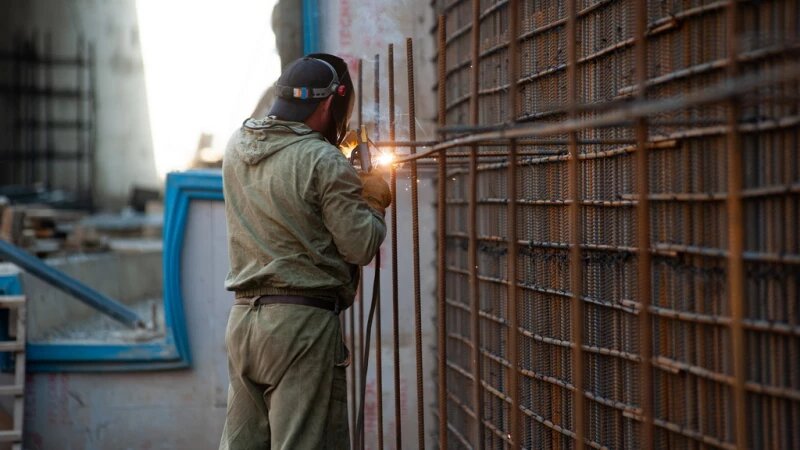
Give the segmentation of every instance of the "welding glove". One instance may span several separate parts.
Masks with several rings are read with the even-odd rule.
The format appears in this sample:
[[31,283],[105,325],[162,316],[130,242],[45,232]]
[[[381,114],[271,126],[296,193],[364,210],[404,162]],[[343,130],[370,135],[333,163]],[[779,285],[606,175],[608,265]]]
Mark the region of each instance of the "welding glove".
[[370,206],[381,214],[385,216],[385,210],[391,203],[391,192],[389,186],[379,173],[375,172],[358,172],[363,186],[362,195],[365,200]]

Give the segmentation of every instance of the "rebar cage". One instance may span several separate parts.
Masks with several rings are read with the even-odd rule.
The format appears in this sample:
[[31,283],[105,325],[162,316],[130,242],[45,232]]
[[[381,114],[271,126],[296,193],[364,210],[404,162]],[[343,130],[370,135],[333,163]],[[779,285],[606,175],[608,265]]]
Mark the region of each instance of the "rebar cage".
[[[437,382],[440,394],[434,405],[440,448],[800,448],[800,164],[797,157],[800,140],[800,11],[796,0],[451,0],[438,3],[439,125],[443,141],[399,160],[412,165],[412,190],[416,184],[416,165],[432,160],[438,168],[438,366],[417,384]],[[413,67],[409,77],[413,123]],[[413,132],[406,146],[416,150]]]

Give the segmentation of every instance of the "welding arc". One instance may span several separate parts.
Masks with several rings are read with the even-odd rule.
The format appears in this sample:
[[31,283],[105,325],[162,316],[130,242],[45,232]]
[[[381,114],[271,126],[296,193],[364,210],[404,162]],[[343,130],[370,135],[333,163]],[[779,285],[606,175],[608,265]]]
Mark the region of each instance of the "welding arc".
[[[368,315],[365,342],[363,350],[362,365],[360,401],[358,412],[355,437],[356,435],[358,442],[356,448],[364,450],[364,443],[361,438],[364,426],[364,414],[366,387],[366,380],[368,367],[371,331],[377,303],[380,298],[380,265],[381,253],[379,249],[375,257],[375,273],[372,288],[372,296],[370,309]],[[362,282],[362,290],[363,288],[363,280]]]

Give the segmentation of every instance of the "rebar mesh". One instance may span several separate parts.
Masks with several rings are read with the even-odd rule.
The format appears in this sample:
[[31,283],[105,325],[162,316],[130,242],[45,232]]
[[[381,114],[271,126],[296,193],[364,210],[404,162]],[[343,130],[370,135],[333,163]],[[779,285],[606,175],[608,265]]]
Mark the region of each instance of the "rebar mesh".
[[[576,411],[570,279],[570,235],[567,132],[552,134],[552,142],[519,146],[528,155],[518,159],[517,236],[507,235],[507,162],[481,163],[474,181],[465,169],[450,167],[447,182],[447,225],[448,441],[451,448],[506,448],[513,440],[528,449],[575,448],[576,423],[584,414],[586,443],[595,448],[800,448],[800,157],[800,83],[796,81],[763,87],[733,100],[660,112],[646,117],[646,123],[578,129],[581,278],[581,310],[584,411]],[[645,100],[670,98],[720,85],[735,74],[730,67],[734,58],[740,74],[766,72],[798,57],[800,17],[796,0],[767,0],[738,4],[737,54],[731,55],[729,20],[731,1],[695,0],[645,1],[646,19],[635,15],[635,0],[578,0],[576,6],[575,111],[569,111],[567,9],[565,0],[526,0],[512,13],[506,0],[482,0],[479,26],[472,27],[470,1],[447,1],[446,84],[448,124],[467,124],[470,116],[471,33],[479,29],[478,114],[482,126],[508,123],[508,95],[520,95],[517,122],[560,123],[570,117],[589,119],[631,102],[638,95],[635,21],[646,20],[644,43],[647,54]],[[639,319],[641,308],[636,126],[645,126],[648,182],[650,302],[652,362],[642,361]],[[481,380],[473,380],[471,354],[468,188],[476,182],[479,328]],[[744,309],[740,324],[731,306],[731,228],[743,229]],[[507,256],[509,245],[517,245],[519,330],[509,330]],[[643,443],[642,364],[652,364],[653,443]],[[729,196],[731,177],[741,177],[742,218],[733,224]],[[510,38],[519,38],[520,79],[513,84],[507,75]],[[746,433],[736,428],[736,389],[745,389]],[[740,139],[742,174],[729,173],[733,135]],[[510,409],[522,409],[522,436],[510,437]],[[512,332],[519,337],[519,368],[510,367],[508,350]],[[481,383],[482,417],[475,418],[471,394],[475,382]],[[510,370],[521,373],[518,405],[508,387]],[[744,355],[744,386],[736,384],[736,355]],[[519,14],[520,36],[508,36],[510,14]],[[743,348],[738,348],[733,335],[740,326],[744,331]],[[472,442],[475,427],[483,427],[483,443]]]

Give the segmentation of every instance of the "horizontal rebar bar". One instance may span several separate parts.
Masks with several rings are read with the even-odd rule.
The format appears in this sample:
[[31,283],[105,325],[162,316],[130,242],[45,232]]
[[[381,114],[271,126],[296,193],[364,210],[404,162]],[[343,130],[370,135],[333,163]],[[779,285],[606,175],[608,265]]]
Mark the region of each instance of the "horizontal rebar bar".
[[498,131],[481,133],[442,142],[423,152],[397,159],[396,163],[402,163],[429,156],[444,149],[475,144],[484,141],[554,135],[590,128],[603,128],[628,123],[637,118],[702,105],[718,102],[770,85],[784,83],[800,79],[800,63],[787,63],[783,68],[767,70],[762,73],[746,75],[733,80],[727,80],[707,89],[664,99],[640,101],[633,101],[618,110],[613,110],[598,116],[584,119],[570,119],[554,124],[525,124]]

